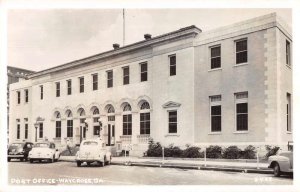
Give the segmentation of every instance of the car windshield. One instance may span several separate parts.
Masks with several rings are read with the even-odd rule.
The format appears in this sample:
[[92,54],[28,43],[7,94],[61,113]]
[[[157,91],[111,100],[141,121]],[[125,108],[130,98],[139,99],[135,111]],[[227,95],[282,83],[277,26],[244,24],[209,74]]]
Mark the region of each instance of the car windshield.
[[84,145],[98,145],[98,142],[94,141],[87,141],[82,144]]
[[49,144],[47,143],[36,143],[34,146],[34,147],[47,148],[49,147]]
[[22,143],[12,143],[9,147],[9,149],[12,149],[21,148],[25,145]]

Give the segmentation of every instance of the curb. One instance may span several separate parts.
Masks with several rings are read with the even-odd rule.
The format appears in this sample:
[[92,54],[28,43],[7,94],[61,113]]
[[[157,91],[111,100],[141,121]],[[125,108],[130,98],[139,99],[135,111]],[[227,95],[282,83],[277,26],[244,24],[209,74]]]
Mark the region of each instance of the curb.
[[[146,163],[128,162],[111,162],[111,165],[129,166],[148,167],[167,168],[187,169],[194,170],[201,170],[220,171],[232,172],[249,173],[268,174],[273,174],[273,170],[268,168],[254,169],[255,168],[243,167],[217,167],[213,166],[195,165],[171,164],[151,163]],[[75,160],[73,159],[60,159],[59,161],[71,162],[75,162]]]

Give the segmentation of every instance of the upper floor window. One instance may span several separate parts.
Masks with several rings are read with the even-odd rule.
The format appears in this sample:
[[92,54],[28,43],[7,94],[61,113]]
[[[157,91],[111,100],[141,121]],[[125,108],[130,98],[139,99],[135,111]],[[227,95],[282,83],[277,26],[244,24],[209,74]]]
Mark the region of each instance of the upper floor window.
[[56,97],[60,97],[60,82],[57,82],[56,85]]
[[127,66],[128,67],[123,67],[123,85],[129,84],[130,79],[129,72],[129,67]]
[[236,112],[236,130],[239,131],[248,131],[248,92],[241,92],[239,93],[235,93]]
[[210,105],[211,111],[210,109],[211,117],[211,132],[221,132],[221,95],[217,95],[215,96],[210,96]]
[[289,67],[291,64],[290,57],[291,59],[290,54],[290,42],[288,41],[286,41],[286,63]]
[[107,88],[113,87],[113,71],[111,70],[112,71],[107,71]]
[[79,87],[80,85],[79,89],[80,93],[83,93],[84,91],[84,77],[80,77],[79,80]]
[[67,80],[67,94],[70,95],[72,94],[72,81],[71,80]]
[[29,95],[28,89],[26,89],[25,92],[25,102],[28,103],[29,99],[28,93]]
[[210,48],[211,54],[211,69],[220,68],[221,66],[221,46],[219,45],[217,46],[215,46]]
[[236,46],[236,64],[238,64],[247,63],[248,61],[248,56],[247,43],[247,39],[241,39],[243,40],[239,40],[235,42]]
[[147,66],[147,62],[142,63],[140,64],[141,74],[141,82],[146,81],[147,81],[147,73],[148,71]]
[[93,90],[98,90],[98,74],[94,74],[92,75],[93,85]]
[[176,75],[176,55],[170,55],[169,58],[170,72],[170,76],[172,76]]
[[40,99],[43,100],[43,85],[41,85],[40,88]]
[[169,133],[177,133],[177,111],[170,111],[168,112],[169,114]]
[[20,104],[21,102],[21,92],[19,91],[17,91],[17,103]]

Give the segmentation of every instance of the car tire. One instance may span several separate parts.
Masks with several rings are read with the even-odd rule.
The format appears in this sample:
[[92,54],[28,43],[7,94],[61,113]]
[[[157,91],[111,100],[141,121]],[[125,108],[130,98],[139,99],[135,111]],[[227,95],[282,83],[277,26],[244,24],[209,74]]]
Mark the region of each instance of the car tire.
[[33,163],[33,159],[30,159],[30,163]]
[[280,167],[278,163],[275,163],[273,167],[274,172],[274,176],[276,177],[279,177],[281,174]]
[[90,166],[92,164],[89,162],[87,162],[87,166]]
[[20,158],[21,163],[23,160],[24,162],[24,158]]
[[81,166],[81,162],[79,161],[77,161],[77,167],[80,167]]
[[11,160],[11,158],[7,158],[7,161],[10,162]]

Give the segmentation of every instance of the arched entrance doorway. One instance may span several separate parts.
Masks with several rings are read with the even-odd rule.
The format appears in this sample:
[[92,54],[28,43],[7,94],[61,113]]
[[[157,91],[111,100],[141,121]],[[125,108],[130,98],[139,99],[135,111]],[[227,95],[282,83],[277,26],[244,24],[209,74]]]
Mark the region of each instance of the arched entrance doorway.
[[114,146],[115,144],[115,110],[113,106],[109,104],[106,108],[107,110],[107,116],[108,120],[107,127],[107,136],[106,145],[109,146]]

